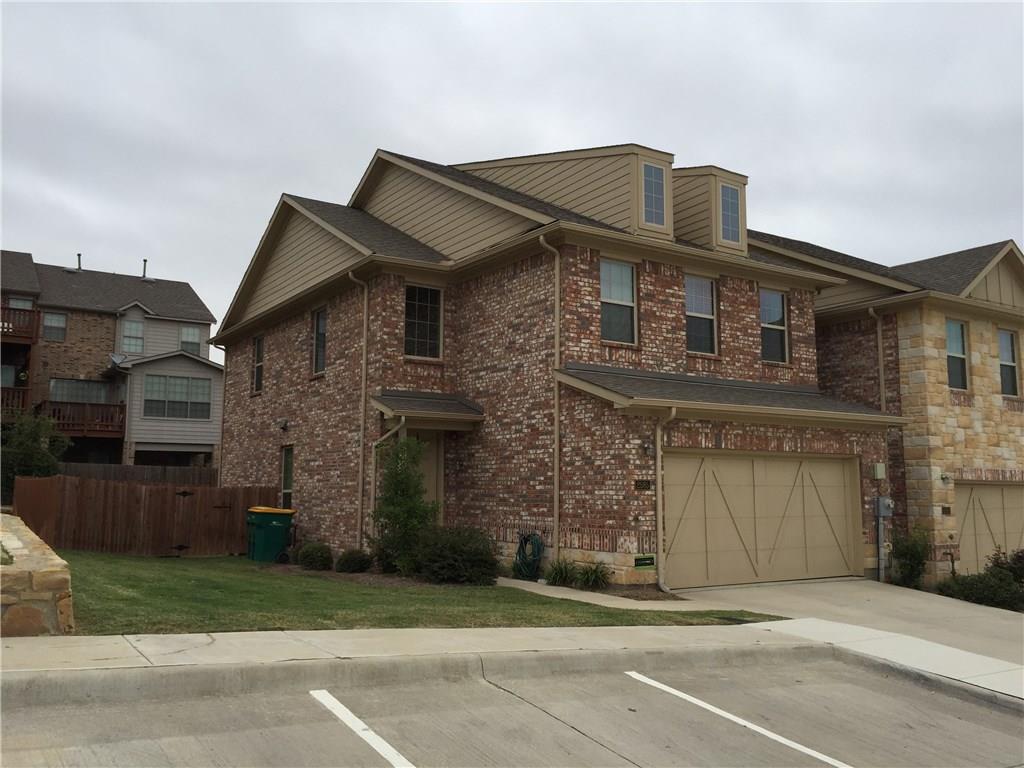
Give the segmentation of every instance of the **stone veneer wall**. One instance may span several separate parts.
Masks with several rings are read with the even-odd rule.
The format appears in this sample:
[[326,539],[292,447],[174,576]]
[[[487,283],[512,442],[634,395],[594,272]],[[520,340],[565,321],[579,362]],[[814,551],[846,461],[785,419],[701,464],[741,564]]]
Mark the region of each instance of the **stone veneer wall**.
[[0,632],[5,637],[18,636],[71,634],[74,630],[70,575],[67,563],[56,555],[19,517],[0,513],[0,541],[13,558],[13,563],[0,566]]
[[946,366],[946,312],[924,304],[899,312],[900,383],[903,414],[914,420],[904,428],[908,513],[932,532],[933,551],[929,574],[933,579],[950,571],[949,554],[957,558],[958,522],[954,513],[956,480],[1024,481],[1024,400],[1000,395],[996,322],[978,317],[953,316],[968,323],[969,391],[962,392],[949,389]]

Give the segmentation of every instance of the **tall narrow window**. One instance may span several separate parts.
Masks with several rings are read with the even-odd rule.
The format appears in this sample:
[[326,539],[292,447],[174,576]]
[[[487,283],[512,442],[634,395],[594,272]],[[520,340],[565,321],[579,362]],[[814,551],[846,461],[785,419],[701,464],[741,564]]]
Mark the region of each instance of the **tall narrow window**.
[[407,284],[406,289],[405,322],[404,355],[429,358],[439,358],[441,354],[441,289]]
[[67,315],[62,313],[53,313],[47,312],[43,314],[43,337],[45,340],[62,342],[66,340],[67,319]]
[[252,392],[256,393],[261,392],[263,387],[264,349],[264,339],[261,335],[253,338],[252,343],[252,359],[251,382]]
[[201,344],[201,339],[200,328],[196,326],[181,326],[180,331],[180,349],[197,356],[200,356]]
[[312,355],[313,374],[323,373],[326,369],[327,308],[322,308],[312,312],[313,357]]
[[946,326],[947,334],[947,363],[948,385],[952,389],[964,390],[968,389],[966,326],[964,322],[953,320],[947,320]]
[[636,304],[633,265],[617,261],[601,260],[600,264],[601,284],[601,339],[607,341],[631,343],[636,342],[635,316]]
[[998,336],[1001,391],[1002,395],[1019,396],[1019,382],[1018,353],[1017,336],[1012,330],[998,329]]
[[643,170],[644,218],[645,224],[663,227],[665,223],[665,170],[660,166],[644,163]]
[[740,193],[738,187],[722,184],[721,189],[721,219],[722,231],[721,236],[724,241],[739,243],[741,238],[740,233]]
[[771,362],[787,362],[788,358],[787,309],[787,298],[785,293],[776,290],[762,289],[760,293],[760,314],[762,359]]
[[281,453],[281,499],[280,503],[282,508],[287,509],[292,508],[293,474],[294,470],[293,465],[293,446],[282,446]]
[[144,325],[142,321],[123,320],[122,325],[122,342],[121,349],[124,354],[143,354],[144,350]]
[[705,354],[716,354],[717,349],[716,338],[716,282],[709,278],[694,276],[685,276],[686,334],[687,351]]

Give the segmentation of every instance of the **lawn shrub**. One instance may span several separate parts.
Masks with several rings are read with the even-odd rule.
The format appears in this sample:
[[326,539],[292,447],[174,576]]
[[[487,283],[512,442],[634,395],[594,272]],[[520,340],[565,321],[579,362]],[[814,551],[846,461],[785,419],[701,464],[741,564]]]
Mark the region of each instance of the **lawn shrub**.
[[577,567],[574,585],[576,588],[584,590],[601,590],[608,587],[612,574],[611,569],[604,562],[595,561],[585,563]]
[[956,575],[939,583],[936,588],[939,594],[983,605],[1017,611],[1024,611],[1024,586],[1017,582],[1010,571],[1000,567],[990,565],[984,572],[977,574]]
[[360,549],[350,549],[341,553],[337,559],[335,566],[336,572],[349,573],[359,573],[367,571],[371,566],[373,562],[373,558],[367,553]]
[[401,570],[406,575],[416,576],[433,583],[484,585],[493,585],[498,575],[498,561],[494,541],[483,531],[474,527],[451,527],[431,526],[422,530],[413,557],[400,559]]
[[987,569],[1000,569],[1008,572],[1017,583],[1024,587],[1024,549],[1018,549],[1008,554],[998,547],[997,547],[994,553],[987,558]]
[[931,548],[928,532],[924,529],[916,527],[905,533],[898,530],[894,531],[892,552],[894,563],[892,578],[894,584],[907,587],[919,588],[925,571],[925,567]]
[[59,461],[70,444],[70,440],[57,430],[56,424],[52,418],[22,412],[12,425],[2,433],[2,446],[3,460],[0,464],[0,497],[5,504],[12,500],[15,477],[19,475],[43,477],[57,474]]
[[297,554],[297,559],[298,563],[303,569],[310,570],[330,570],[333,564],[333,559],[331,551],[328,545],[320,542],[307,542],[300,547]]
[[426,502],[423,476],[419,466],[423,445],[414,438],[406,438],[386,447],[377,501],[372,514],[376,533],[370,540],[373,556],[383,572],[392,572],[410,569],[409,559],[414,558],[420,532],[433,523],[437,515],[437,504]]
[[548,584],[554,586],[565,586],[570,587],[575,586],[577,578],[577,567],[574,562],[565,558],[560,557],[550,563],[545,574],[545,579]]

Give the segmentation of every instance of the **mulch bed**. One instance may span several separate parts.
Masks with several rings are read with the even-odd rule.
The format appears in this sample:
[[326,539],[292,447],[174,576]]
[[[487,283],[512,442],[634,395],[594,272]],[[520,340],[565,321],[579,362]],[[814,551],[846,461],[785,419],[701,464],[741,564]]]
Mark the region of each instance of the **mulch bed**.
[[606,594],[641,601],[673,601],[686,599],[677,595],[661,591],[655,584],[648,585],[611,585],[606,589],[602,591]]

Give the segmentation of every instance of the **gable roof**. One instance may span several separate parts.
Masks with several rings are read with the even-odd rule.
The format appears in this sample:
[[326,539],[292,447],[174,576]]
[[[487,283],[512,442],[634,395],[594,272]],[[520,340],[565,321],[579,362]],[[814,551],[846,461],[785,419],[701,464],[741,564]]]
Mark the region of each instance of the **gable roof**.
[[372,252],[376,254],[432,263],[436,263],[446,260],[445,256],[421,242],[364,211],[344,205],[289,194],[285,194],[284,198],[356,240]]
[[21,252],[2,250],[0,254],[0,280],[5,291],[25,294],[38,295],[40,288],[31,254]]
[[204,357],[193,354],[184,350],[179,349],[168,352],[141,358],[128,359],[118,363],[116,367],[123,369],[128,369],[145,365],[154,362],[174,357],[182,356],[186,358],[222,371],[223,365]]
[[893,272],[908,280],[926,288],[956,295],[961,295],[989,265],[994,259],[1002,254],[1006,248],[1012,244],[1012,239],[967,249],[892,267]]

